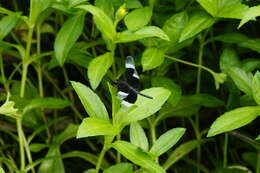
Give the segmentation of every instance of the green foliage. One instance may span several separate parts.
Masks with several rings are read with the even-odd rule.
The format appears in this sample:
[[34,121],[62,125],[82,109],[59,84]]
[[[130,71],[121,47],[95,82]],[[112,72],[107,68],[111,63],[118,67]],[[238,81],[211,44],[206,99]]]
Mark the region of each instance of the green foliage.
[[[259,1],[225,0],[109,0],[97,0],[93,1],[83,0],[24,0],[0,2],[0,115],[0,145],[0,172],[63,173],[67,172],[142,173],[155,172],[203,173],[216,172],[253,172],[260,173],[259,141],[260,89],[260,46],[259,27],[260,5]],[[128,55],[133,56],[140,80],[139,92],[152,97],[151,99],[139,95],[132,106],[125,108],[117,94],[118,90],[113,81],[125,81],[125,59]]]

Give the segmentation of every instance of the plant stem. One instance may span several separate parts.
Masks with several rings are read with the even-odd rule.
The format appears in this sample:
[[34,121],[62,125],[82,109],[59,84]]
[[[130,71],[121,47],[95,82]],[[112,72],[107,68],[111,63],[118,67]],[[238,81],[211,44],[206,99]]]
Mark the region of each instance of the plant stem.
[[223,163],[223,168],[226,168],[227,166],[227,157],[228,143],[228,135],[226,132],[225,134],[224,137],[225,135],[224,143],[224,147],[223,156],[224,154]]
[[[201,38],[199,48],[198,61],[198,65],[203,66],[202,63],[203,65],[203,50],[204,46],[203,41]],[[201,93],[200,92],[201,78],[201,73],[202,69],[200,66],[198,69],[197,76],[196,93],[197,94]],[[199,133],[200,130],[200,123],[199,112],[197,112],[195,116],[195,120],[196,128]],[[198,164],[200,164],[201,158],[201,146],[199,145],[197,149],[197,160]],[[197,134],[196,136],[198,140],[201,140],[201,136]],[[200,173],[200,170],[198,166],[197,169],[197,173]]]
[[24,171],[25,169],[25,157],[24,150],[24,146],[23,142],[24,142],[22,135],[22,130],[23,132],[22,125],[22,121],[20,118],[16,120],[18,134],[19,140],[20,156],[20,167],[21,171]]
[[[30,58],[30,52],[32,40],[33,31],[34,27],[29,27],[28,37],[27,41],[25,55],[26,56],[22,57],[22,75],[20,93],[20,97],[22,97],[23,98],[25,94],[26,81],[27,77],[28,67],[29,64],[26,63],[26,60]],[[25,136],[23,131],[22,124],[23,115],[21,115],[21,119],[20,117],[17,123],[17,127],[19,139],[21,160],[21,167],[23,171],[25,165],[24,148],[22,147],[26,147],[25,148],[29,163],[31,164],[32,163],[32,159],[30,150]],[[32,171],[34,173],[35,171],[33,168]]]
[[7,93],[8,96],[10,94],[9,87],[7,83],[7,81],[5,75],[3,61],[3,57],[1,51],[2,51],[0,48],[0,68],[2,79],[3,84],[5,89]]
[[256,173],[260,173],[260,151],[258,148],[257,155],[257,160],[256,169]]
[[105,146],[106,145],[104,145],[98,159],[96,166],[96,173],[98,173],[100,168],[105,154],[107,150]]
[[183,60],[173,57],[174,56],[165,55],[166,58],[173,60],[177,62],[178,62],[191,66],[203,69],[203,70],[207,71],[213,75],[214,77],[215,73],[213,70],[212,70],[204,66],[197,64],[196,64]]

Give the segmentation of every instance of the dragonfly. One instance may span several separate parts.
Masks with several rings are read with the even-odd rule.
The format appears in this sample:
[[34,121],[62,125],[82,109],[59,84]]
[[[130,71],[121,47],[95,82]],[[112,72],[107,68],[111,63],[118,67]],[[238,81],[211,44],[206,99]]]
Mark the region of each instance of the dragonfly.
[[131,107],[135,102],[137,99],[137,95],[139,95],[145,97],[149,99],[153,99],[153,97],[149,96],[139,92],[138,90],[140,82],[140,79],[135,67],[135,65],[134,58],[131,56],[126,56],[125,67],[126,68],[125,73],[126,81],[120,81],[116,80],[112,81],[114,85],[116,85],[118,89],[118,93],[117,94],[119,99],[122,100],[121,104],[127,107]]

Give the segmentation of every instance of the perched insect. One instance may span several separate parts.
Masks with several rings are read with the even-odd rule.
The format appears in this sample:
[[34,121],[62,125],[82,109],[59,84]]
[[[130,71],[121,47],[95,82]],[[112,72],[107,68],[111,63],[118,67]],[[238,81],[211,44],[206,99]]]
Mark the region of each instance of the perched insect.
[[133,105],[137,99],[137,95],[140,95],[147,98],[152,99],[154,98],[152,97],[141,93],[137,90],[139,87],[139,77],[137,72],[135,68],[135,65],[134,60],[132,56],[128,56],[127,55],[125,64],[126,72],[125,70],[126,81],[113,81],[113,84],[117,85],[118,91],[118,96],[122,101],[122,105],[129,107]]

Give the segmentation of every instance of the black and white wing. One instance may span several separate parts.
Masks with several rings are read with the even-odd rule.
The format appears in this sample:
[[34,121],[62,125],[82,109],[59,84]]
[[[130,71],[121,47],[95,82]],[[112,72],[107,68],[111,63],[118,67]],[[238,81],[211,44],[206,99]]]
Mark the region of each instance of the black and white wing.
[[137,72],[135,68],[135,64],[134,60],[132,56],[127,56],[126,58],[125,67],[126,69],[125,70],[126,82],[135,89],[138,89],[139,87],[139,77]]
[[139,77],[137,72],[135,68],[135,65],[134,60],[132,56],[127,56],[125,66],[126,70],[125,74],[126,78],[126,82],[120,81],[113,81],[113,83],[117,85],[118,89],[118,96],[122,101],[122,105],[129,107],[133,105],[137,99],[137,95],[140,95],[147,98],[152,99],[152,97],[148,96],[138,92],[137,90],[139,87]]

